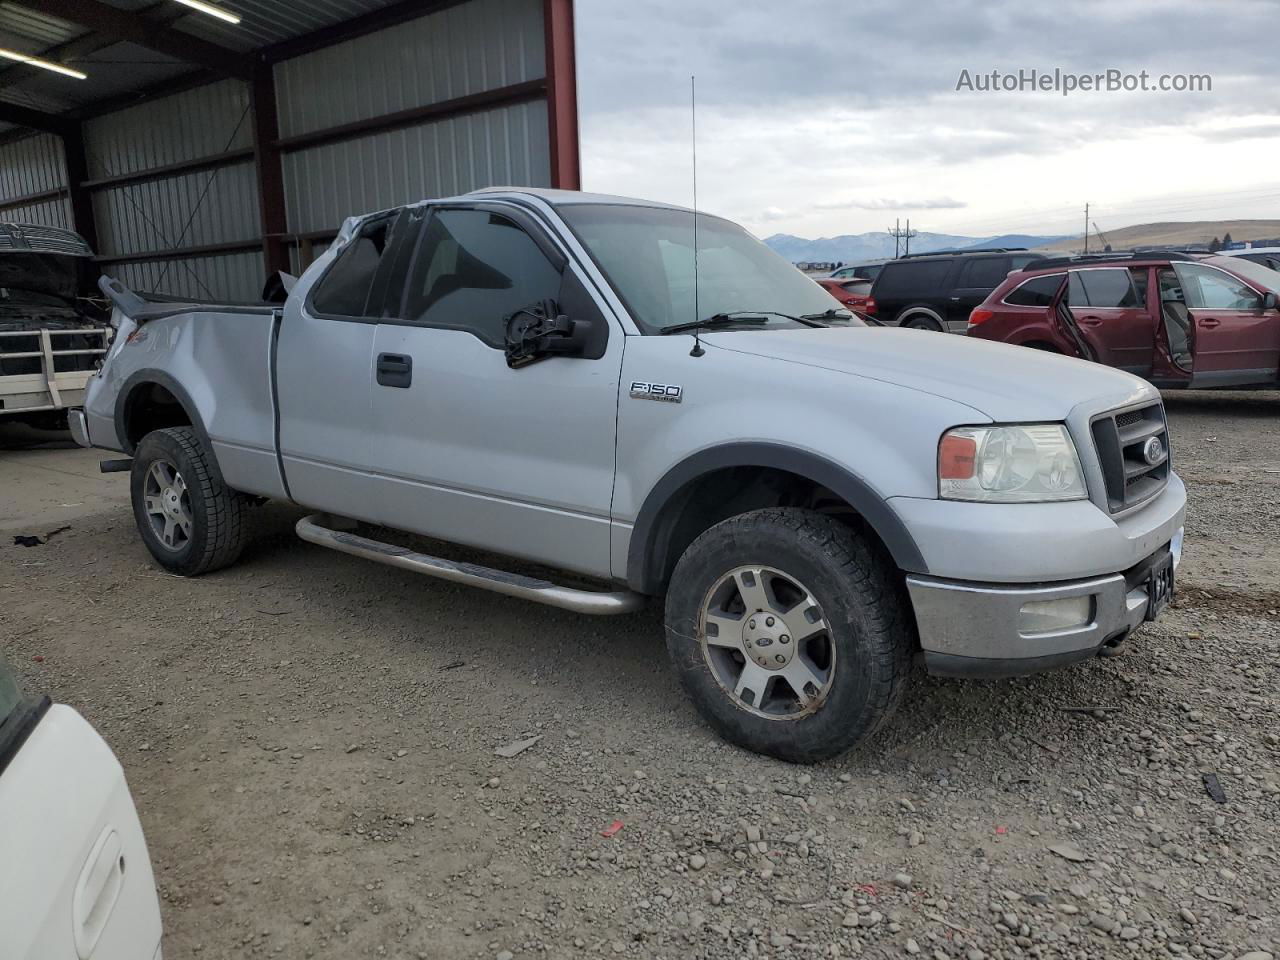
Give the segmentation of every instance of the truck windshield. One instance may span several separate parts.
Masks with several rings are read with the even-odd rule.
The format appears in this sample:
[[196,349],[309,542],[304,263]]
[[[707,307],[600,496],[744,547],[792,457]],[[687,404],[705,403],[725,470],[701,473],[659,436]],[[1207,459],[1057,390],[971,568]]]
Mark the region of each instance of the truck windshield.
[[687,211],[625,204],[564,204],[558,210],[596,262],[643,332],[654,335],[666,327],[720,315],[765,315],[765,323],[741,324],[741,330],[805,326],[777,313],[798,317],[821,316],[824,323],[863,327],[864,323],[842,309],[825,290],[736,224],[714,216],[698,213],[697,236],[698,261],[697,310],[694,296],[693,215]]

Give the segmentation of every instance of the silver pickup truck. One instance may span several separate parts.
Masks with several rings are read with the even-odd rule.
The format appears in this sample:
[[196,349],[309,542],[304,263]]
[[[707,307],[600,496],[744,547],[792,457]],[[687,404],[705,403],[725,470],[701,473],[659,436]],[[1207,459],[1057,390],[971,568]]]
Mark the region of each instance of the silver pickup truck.
[[[1169,602],[1182,543],[1185,489],[1172,469],[1161,397],[1145,381],[1105,367],[1002,344],[871,327],[835,307],[829,295],[732,222],[664,204],[570,192],[494,189],[348,219],[334,245],[293,284],[283,307],[150,303],[109,280],[117,339],[73,426],[80,443],[130,454],[131,495],[139,532],[158,563],[177,574],[196,575],[233,563],[250,531],[253,506],[264,498],[291,501],[313,512],[297,523],[303,539],[392,565],[586,613],[624,613],[665,594],[666,638],[675,671],[707,720],[731,742],[799,762],[833,755],[877,729],[900,699],[914,656],[935,674],[981,677],[1030,673],[1096,655],[1119,643]],[[403,545],[408,532],[560,570],[546,579],[452,560]]]

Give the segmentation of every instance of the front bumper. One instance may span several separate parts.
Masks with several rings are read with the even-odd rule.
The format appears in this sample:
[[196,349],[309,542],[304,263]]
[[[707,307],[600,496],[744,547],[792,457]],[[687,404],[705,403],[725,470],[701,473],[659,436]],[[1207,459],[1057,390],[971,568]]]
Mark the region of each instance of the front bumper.
[[[909,575],[906,584],[913,604],[926,667],[931,674],[946,676],[995,677],[1031,674],[1092,657],[1106,645],[1120,642],[1144,621],[1148,604],[1147,578],[1153,566],[1172,552],[1175,570],[1180,562],[1183,530],[1179,528],[1171,540],[1128,570],[1105,576],[1061,582],[1019,585],[964,582]],[[1032,629],[1022,611],[1028,603],[1087,598],[1089,613],[1079,625],[1048,631]]]

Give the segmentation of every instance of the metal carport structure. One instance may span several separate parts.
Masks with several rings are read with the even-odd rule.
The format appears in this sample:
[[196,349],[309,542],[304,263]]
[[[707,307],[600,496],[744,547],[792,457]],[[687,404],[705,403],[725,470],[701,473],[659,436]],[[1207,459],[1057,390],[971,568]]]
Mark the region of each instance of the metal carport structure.
[[30,56],[87,76],[85,80],[23,61],[0,67],[0,219],[74,228],[90,241],[104,270],[143,290],[226,299],[253,299],[269,271],[302,269],[335,233],[344,215],[495,184],[579,188],[573,0],[216,0],[215,9],[240,21],[231,24],[176,0],[5,0],[0,3],[0,57]]

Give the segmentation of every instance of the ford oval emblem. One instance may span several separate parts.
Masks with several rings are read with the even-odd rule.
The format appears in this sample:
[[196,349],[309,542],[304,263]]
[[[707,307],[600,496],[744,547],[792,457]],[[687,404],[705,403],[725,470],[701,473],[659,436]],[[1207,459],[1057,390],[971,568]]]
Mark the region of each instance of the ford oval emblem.
[[1148,465],[1155,466],[1164,460],[1165,452],[1164,446],[1159,437],[1154,436],[1147,439],[1143,445],[1142,450],[1143,457]]

